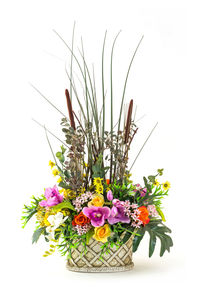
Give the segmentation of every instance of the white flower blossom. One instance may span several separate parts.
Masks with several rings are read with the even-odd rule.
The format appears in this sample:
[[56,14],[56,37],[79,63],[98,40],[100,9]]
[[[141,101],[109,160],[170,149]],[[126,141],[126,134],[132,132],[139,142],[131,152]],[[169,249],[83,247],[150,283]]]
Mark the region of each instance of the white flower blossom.
[[46,228],[46,232],[48,233],[47,237],[50,241],[54,239],[55,231],[59,226],[63,224],[68,217],[69,216],[64,217],[63,213],[59,212],[55,215],[50,215],[47,219],[50,224],[51,225]]

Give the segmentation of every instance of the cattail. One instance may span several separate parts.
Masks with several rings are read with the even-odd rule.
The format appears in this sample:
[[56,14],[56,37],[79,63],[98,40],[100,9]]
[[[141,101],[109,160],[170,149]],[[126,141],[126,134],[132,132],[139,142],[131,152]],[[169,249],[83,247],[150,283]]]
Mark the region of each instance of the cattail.
[[67,105],[68,109],[70,122],[71,126],[74,130],[76,129],[75,126],[74,116],[72,108],[71,100],[70,97],[69,92],[66,88],[65,93],[67,101]]
[[125,144],[128,143],[129,136],[131,123],[132,116],[133,106],[133,100],[132,98],[129,104],[129,106],[127,118],[125,130],[125,137],[124,142]]

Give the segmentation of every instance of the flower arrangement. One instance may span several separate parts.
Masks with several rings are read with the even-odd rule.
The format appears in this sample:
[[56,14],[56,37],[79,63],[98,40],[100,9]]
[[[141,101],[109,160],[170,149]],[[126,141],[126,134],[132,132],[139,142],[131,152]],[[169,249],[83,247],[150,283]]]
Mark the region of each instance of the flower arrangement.
[[[105,110],[104,67],[104,53],[106,38],[105,34],[102,53],[102,109],[98,112],[98,104],[95,86],[95,80],[92,81],[91,75],[82,50],[81,57],[84,66],[81,66],[79,61],[73,50],[65,43],[71,54],[71,60],[70,75],[67,71],[70,84],[70,91],[65,91],[69,116],[68,117],[60,111],[43,95],[45,99],[53,105],[63,115],[61,123],[64,139],[60,140],[45,127],[44,127],[49,145],[52,151],[53,161],[48,162],[53,174],[57,179],[57,184],[50,188],[46,188],[40,197],[32,197],[31,205],[25,205],[22,218],[24,227],[32,217],[36,215],[36,227],[31,241],[35,244],[42,235],[49,246],[44,253],[44,258],[50,255],[57,249],[71,260],[73,251],[81,245],[82,251],[80,255],[85,256],[91,239],[96,240],[101,247],[99,259],[103,259],[113,247],[120,248],[132,237],[132,252],[136,251],[145,233],[149,232],[149,258],[153,254],[157,240],[161,241],[160,257],[173,245],[171,237],[167,234],[172,231],[164,224],[165,220],[162,210],[162,199],[169,194],[170,182],[159,182],[157,178],[163,175],[163,169],[158,169],[155,174],[143,178],[144,184],[135,183],[131,179],[131,170],[134,163],[129,168],[129,151],[138,129],[133,112],[133,99],[129,104],[128,111],[123,114],[125,91],[130,69],[141,40],[133,54],[126,77],[119,112],[117,130],[113,123],[113,96],[112,67],[114,47],[118,34],[113,43],[111,54],[110,130],[105,130],[105,121],[108,117]],[[84,92],[85,107],[78,94],[72,68],[72,60],[74,60],[80,71],[85,86]],[[50,133],[62,143],[59,151],[54,155],[47,133]],[[80,112],[75,112],[72,106],[72,96],[75,96],[80,108]],[[123,115],[125,123],[121,124]],[[147,139],[146,143],[153,131],[154,127]]]

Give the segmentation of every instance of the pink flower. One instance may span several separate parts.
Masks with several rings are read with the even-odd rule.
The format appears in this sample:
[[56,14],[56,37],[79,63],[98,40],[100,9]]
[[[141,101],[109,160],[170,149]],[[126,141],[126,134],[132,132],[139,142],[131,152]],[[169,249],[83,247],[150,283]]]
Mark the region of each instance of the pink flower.
[[148,204],[147,209],[149,213],[152,217],[157,217],[158,215],[158,213],[156,209],[155,205],[149,205]]
[[140,191],[140,196],[143,197],[146,195],[147,189],[148,188],[145,188]]
[[108,207],[100,207],[93,206],[89,207],[85,207],[83,208],[83,212],[91,221],[92,226],[97,227],[103,226],[105,222],[105,221],[110,215],[110,208]]
[[59,192],[57,187],[56,185],[52,188],[46,188],[45,191],[44,195],[45,195],[46,200],[42,200],[39,204],[40,206],[45,207],[49,207],[54,206],[62,202],[63,200],[63,196],[59,194]]
[[114,200],[113,199],[113,195],[111,190],[110,189],[107,193],[107,199],[110,201]]
[[108,221],[111,225],[116,223],[119,222],[126,223],[130,223],[130,220],[128,216],[126,215],[125,214],[125,209],[124,204],[126,203],[117,199],[112,200],[113,206],[111,209],[111,213],[108,219]]

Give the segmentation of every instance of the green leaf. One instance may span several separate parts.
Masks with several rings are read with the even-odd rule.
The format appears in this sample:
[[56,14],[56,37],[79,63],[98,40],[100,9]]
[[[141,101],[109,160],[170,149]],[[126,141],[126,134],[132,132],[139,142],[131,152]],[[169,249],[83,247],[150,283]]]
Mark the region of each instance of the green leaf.
[[143,178],[145,185],[149,192],[152,192],[151,185],[149,184],[147,179],[145,178],[147,177],[143,177]]
[[160,176],[164,175],[163,174],[163,170],[165,169],[158,169],[157,171]]
[[61,203],[60,203],[53,207],[53,211],[54,210],[56,211],[64,208],[72,209],[71,210],[75,211],[75,209],[73,205],[72,205],[70,201],[65,201]]
[[134,239],[133,240],[133,248],[132,246],[133,252],[136,252],[140,243],[143,238],[145,233],[145,229],[144,228],[140,228],[138,231],[138,234],[140,235],[135,235]]
[[149,236],[150,234],[149,245],[149,257],[150,257],[152,256],[155,249],[156,241],[156,237],[155,233],[151,230],[148,230]]
[[37,242],[39,238],[41,235],[42,234],[44,233],[45,229],[45,227],[43,227],[38,229],[33,233],[32,240],[32,244]]
[[160,240],[161,245],[160,250],[160,256],[164,256],[163,255],[167,249],[168,252],[170,252],[170,247],[174,246],[173,245],[173,242],[170,236],[165,233],[171,233],[171,230],[163,224],[161,222],[156,224],[155,221],[152,225],[150,221],[149,225],[146,226],[146,230],[148,231],[150,236],[151,247],[151,249],[149,245],[149,257],[151,257],[153,253],[155,245],[154,243],[155,241],[156,243],[155,238],[159,238]]
[[152,183],[156,182],[155,181],[156,176],[155,176],[149,175],[151,176],[148,176],[149,181]]
[[162,220],[162,221],[166,222],[165,216],[164,215],[162,211],[159,207],[156,207],[156,209],[159,215],[161,216]]
[[65,184],[65,183],[61,181],[58,185],[58,186],[63,188],[66,189],[66,190],[70,188],[71,187]]
[[65,160],[65,158],[62,152],[57,152],[56,155],[57,159],[58,158],[61,163],[63,163]]
[[37,198],[33,196],[32,197],[33,200],[31,201],[31,205],[27,206],[28,205],[24,205],[23,212],[22,210],[23,215],[21,219],[23,221],[22,226],[23,229],[25,227],[27,223],[37,211],[37,207],[38,207],[40,201],[43,200],[43,196],[39,197],[41,198]]
[[126,232],[122,240],[122,242],[123,244],[127,242],[132,235],[130,232]]
[[94,228],[91,228],[86,234],[86,244],[88,245],[91,238],[94,234]]
[[68,180],[70,177],[70,175],[67,169],[66,171],[65,169],[64,174]]
[[61,147],[62,154],[64,154],[66,150],[66,148],[64,148],[63,144]]

